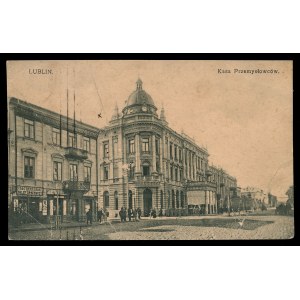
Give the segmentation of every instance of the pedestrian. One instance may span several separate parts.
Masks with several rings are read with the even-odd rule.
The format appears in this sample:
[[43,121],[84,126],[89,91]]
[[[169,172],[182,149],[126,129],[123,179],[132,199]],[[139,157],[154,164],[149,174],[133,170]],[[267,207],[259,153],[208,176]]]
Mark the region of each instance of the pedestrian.
[[119,212],[119,214],[121,222],[123,222],[123,207],[122,207]]
[[128,210],[128,217],[130,223],[131,221],[132,211],[130,207]]
[[102,221],[102,211],[100,208],[97,212],[97,220],[101,225]]
[[90,209],[89,209],[86,214],[87,224],[88,226],[89,222],[91,226],[92,224],[92,214]]
[[124,208],[123,214],[123,218],[124,222],[126,222],[127,212],[126,208]]
[[137,211],[135,208],[132,213],[133,214],[133,218],[136,223],[137,220]]
[[137,209],[137,214],[139,221],[141,218],[141,210],[139,206]]

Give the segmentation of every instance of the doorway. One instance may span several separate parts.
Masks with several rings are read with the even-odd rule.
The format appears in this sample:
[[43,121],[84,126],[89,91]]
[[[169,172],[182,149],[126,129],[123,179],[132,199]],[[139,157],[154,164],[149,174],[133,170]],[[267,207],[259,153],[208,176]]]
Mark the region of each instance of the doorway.
[[144,216],[149,216],[150,212],[150,211],[152,208],[152,191],[149,189],[145,189],[143,193],[143,197],[144,211]]
[[129,190],[128,195],[128,208],[131,209],[133,208],[132,197],[132,192],[133,191]]

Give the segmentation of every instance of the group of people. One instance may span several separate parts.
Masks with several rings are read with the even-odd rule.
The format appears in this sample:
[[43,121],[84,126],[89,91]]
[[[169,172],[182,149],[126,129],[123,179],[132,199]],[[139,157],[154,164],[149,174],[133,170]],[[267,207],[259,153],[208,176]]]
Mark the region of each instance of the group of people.
[[121,222],[126,222],[127,217],[128,217],[128,221],[131,222],[131,220],[137,221],[141,219],[141,209],[139,208],[134,209],[130,208],[128,208],[128,210],[125,208],[123,206],[119,212],[119,217],[120,215]]
[[[102,208],[100,208],[97,212],[97,221],[100,223],[102,223],[103,220],[105,222],[107,219],[107,215],[104,209]],[[86,220],[88,226],[88,224],[92,225],[93,219],[93,215],[91,209],[89,209],[86,213]]]

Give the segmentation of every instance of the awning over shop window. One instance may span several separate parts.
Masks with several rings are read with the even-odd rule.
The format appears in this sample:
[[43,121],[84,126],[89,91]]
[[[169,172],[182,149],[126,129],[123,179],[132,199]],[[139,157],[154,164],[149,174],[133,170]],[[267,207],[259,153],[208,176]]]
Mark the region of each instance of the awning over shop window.
[[205,191],[188,191],[187,194],[187,199],[188,205],[198,205],[205,204]]
[[90,190],[91,191],[89,191],[82,196],[86,197],[95,197],[96,195],[96,193],[95,192]]
[[47,195],[49,196],[53,195],[51,196],[57,196],[58,193],[59,198],[65,198],[66,194],[65,194],[60,191],[57,192],[57,190],[49,190],[48,192],[47,190]]

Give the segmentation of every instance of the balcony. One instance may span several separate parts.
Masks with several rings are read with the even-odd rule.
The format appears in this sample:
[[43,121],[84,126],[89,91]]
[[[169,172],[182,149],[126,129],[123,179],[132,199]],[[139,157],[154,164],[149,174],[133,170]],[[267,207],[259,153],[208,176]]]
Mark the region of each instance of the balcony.
[[64,181],[63,184],[63,190],[67,192],[77,191],[81,191],[85,193],[89,191],[90,189],[90,182],[88,181],[76,181],[70,180],[68,181]]
[[67,159],[84,160],[88,158],[88,151],[85,150],[72,147],[66,147],[65,150],[65,156]]
[[140,187],[155,187],[159,186],[160,182],[160,178],[159,175],[153,175],[151,176],[136,176],[136,185]]

